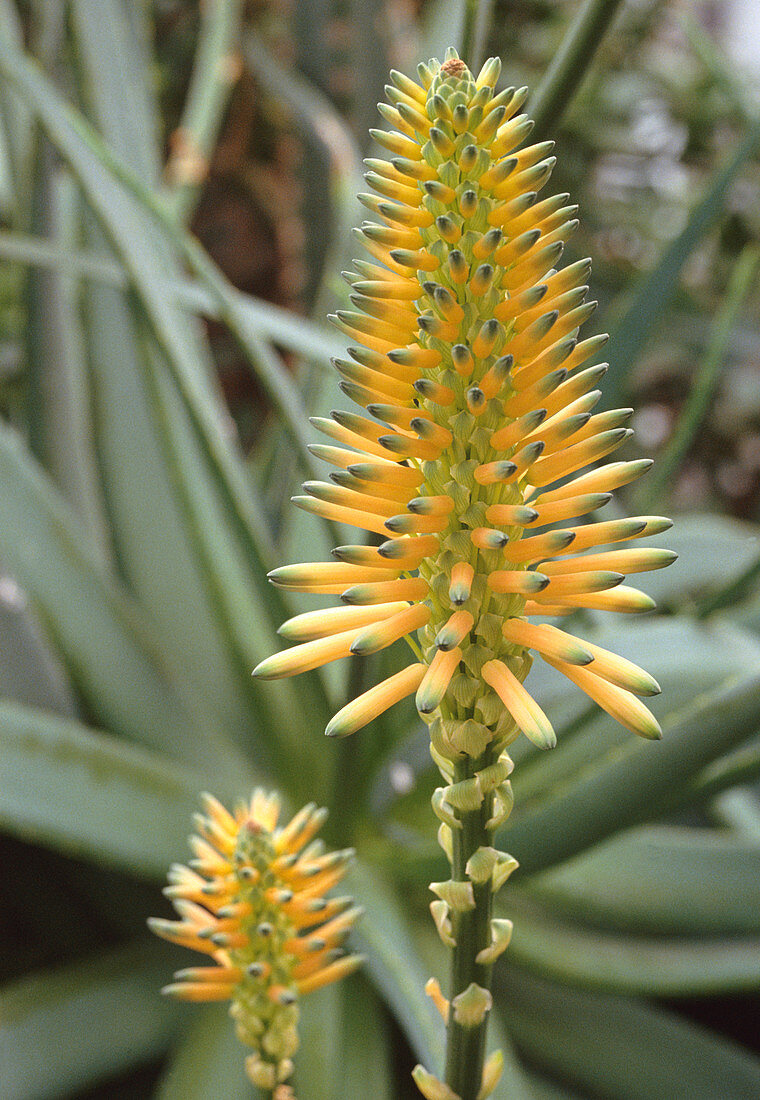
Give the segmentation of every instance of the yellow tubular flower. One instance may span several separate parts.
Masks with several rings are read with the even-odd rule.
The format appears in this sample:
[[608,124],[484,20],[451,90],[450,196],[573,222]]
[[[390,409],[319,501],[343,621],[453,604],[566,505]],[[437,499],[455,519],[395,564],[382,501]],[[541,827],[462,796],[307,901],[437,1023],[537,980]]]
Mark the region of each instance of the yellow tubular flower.
[[[649,461],[617,462],[580,472],[617,450],[630,436],[628,409],[594,414],[604,367],[581,368],[607,338],[578,339],[578,328],[595,308],[585,301],[590,260],[557,269],[564,242],[577,225],[566,195],[538,200],[554,165],[550,142],[525,147],[532,123],[519,112],[527,90],[494,92],[499,60],[489,60],[476,80],[452,53],[446,62],[420,66],[421,85],[397,73],[380,113],[397,129],[373,133],[392,159],[369,161],[368,181],[378,194],[359,198],[381,221],[365,223],[358,235],[376,262],[357,261],[350,279],[354,310],[339,311],[333,320],[353,342],[348,359],[336,361],[343,391],[374,418],[340,411],[312,423],[333,442],[312,449],[337,469],[330,482],[307,482],[294,503],[321,516],[387,537],[379,546],[342,546],[333,552],[338,562],[287,566],[271,573],[273,584],[298,592],[341,594],[345,607],[295,617],[281,631],[298,645],[261,663],[254,674],[264,679],[292,675],[343,657],[373,653],[405,636],[419,660],[347,705],[329,722],[328,735],[348,736],[407,695],[415,693],[418,709],[430,724],[435,753],[448,760],[472,749],[473,739],[505,745],[521,731],[544,749],[556,742],[552,725],[522,686],[535,653],[559,670],[618,721],[645,737],[661,736],[656,720],[636,697],[659,690],[651,677],[631,663],[532,619],[587,608],[634,612],[652,609],[649,597],[621,583],[627,574],[665,567],[676,557],[669,550],[630,548],[629,541],[666,531],[671,521],[656,516],[579,524],[577,520],[606,505],[613,490],[646,472]],[[626,546],[589,554],[584,551],[625,542]],[[469,718],[467,746],[462,743],[461,722]]]
[[324,894],[342,879],[352,853],[348,851],[325,853],[321,842],[313,840],[327,813],[309,803],[287,824],[278,828],[280,805],[278,796],[258,790],[231,815],[212,795],[203,795],[205,815],[196,815],[196,834],[189,839],[195,857],[188,866],[176,864],[169,870],[169,886],[164,890],[181,918],[178,922],[154,918],[148,921],[151,930],[166,940],[209,955],[214,965],[181,970],[163,992],[187,1001],[229,1000],[239,1040],[254,1050],[245,1061],[251,1083],[282,1098],[293,1095],[284,1083],[290,1075],[297,1046],[298,998],[354,971],[361,959],[344,953],[342,945],[360,912],[347,897],[325,899]]
[[589,260],[558,268],[565,241],[577,225],[566,195],[538,199],[554,165],[550,143],[525,145],[532,124],[520,111],[528,90],[494,91],[501,63],[491,58],[476,79],[451,50],[444,61],[419,66],[421,85],[396,72],[380,111],[396,130],[373,132],[391,160],[370,160],[367,179],[378,195],[361,195],[362,203],[381,220],[364,224],[358,235],[374,260],[353,262],[351,304],[332,319],[353,343],[346,359],[335,360],[342,391],[369,414],[336,412],[312,423],[331,440],[311,450],[335,468],[330,482],[307,482],[296,504],[314,513],[383,536],[381,544],[340,546],[333,562],[286,566],[271,573],[272,582],[291,591],[341,595],[344,607],[296,616],[281,631],[295,646],[260,663],[254,674],[265,679],[293,675],[345,656],[370,654],[406,637],[416,661],[350,702],[328,723],[327,735],[346,737],[410,694],[430,729],[431,753],[446,782],[431,799],[453,877],[433,884],[431,911],[440,937],[454,952],[449,999],[434,982],[427,987],[447,1026],[445,1082],[418,1065],[413,1078],[426,1100],[484,1100],[496,1088],[502,1063],[499,1053],[484,1059],[492,966],[510,942],[511,922],[492,918],[492,897],[517,865],[492,842],[513,807],[507,746],[522,732],[542,749],[557,741],[550,720],[523,685],[536,653],[617,720],[645,738],[660,737],[658,724],[638,697],[658,693],[657,683],[635,664],[537,619],[567,615],[579,607],[640,613],[655,606],[647,595],[622,584],[627,574],[665,567],[676,558],[669,550],[638,548],[633,540],[665,531],[671,521],[657,517],[584,522],[611,499],[611,492],[646,472],[649,461],[618,461],[592,468],[628,440],[631,409],[595,413],[604,366],[583,367],[607,337],[579,340],[578,330],[595,306],[585,301]]

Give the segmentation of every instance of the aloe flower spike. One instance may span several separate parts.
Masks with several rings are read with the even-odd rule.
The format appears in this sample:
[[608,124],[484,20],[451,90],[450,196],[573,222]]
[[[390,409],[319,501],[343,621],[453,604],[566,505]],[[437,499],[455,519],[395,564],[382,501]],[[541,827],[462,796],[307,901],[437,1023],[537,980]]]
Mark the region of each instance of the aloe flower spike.
[[294,1095],[287,1082],[298,1046],[299,998],[355,971],[362,958],[345,952],[344,943],[360,912],[348,897],[324,897],[343,878],[352,854],[349,850],[322,854],[311,844],[327,813],[310,803],[283,826],[279,826],[280,804],[278,796],[258,789],[232,813],[210,794],[203,795],[204,814],[196,814],[196,833],[189,840],[194,856],[189,865],[173,864],[165,890],[180,918],[177,922],[152,917],[148,923],[152,931],[164,939],[210,956],[211,965],[180,970],[162,992],[184,1001],[229,1001],[239,1041],[252,1049],[245,1062],[251,1083],[273,1094],[273,1100],[287,1100]]
[[382,541],[336,549],[336,561],[275,569],[270,580],[290,591],[338,595],[346,606],[325,614],[318,635],[306,612],[282,628],[297,645],[260,663],[254,674],[266,679],[292,675],[337,659],[372,653],[405,637],[414,655],[412,663],[347,704],[328,724],[328,736],[347,737],[402,699],[414,695],[445,783],[433,799],[441,843],[453,866],[449,882],[433,884],[432,916],[454,959],[449,999],[439,996],[449,1032],[445,1083],[418,1066],[414,1080],[429,1100],[475,1100],[493,1092],[501,1063],[484,1059],[492,966],[509,941],[504,926],[491,918],[492,898],[515,864],[492,846],[494,831],[511,812],[509,744],[522,733],[544,750],[557,742],[551,721],[524,684],[536,654],[623,725],[646,739],[661,736],[656,720],[639,698],[658,692],[656,681],[636,665],[544,621],[583,608],[631,613],[651,610],[651,598],[624,583],[628,575],[668,566],[676,556],[668,550],[636,546],[636,540],[666,530],[670,521],[657,517],[599,521],[591,515],[608,504],[613,491],[645,473],[648,461],[605,461],[630,439],[630,409],[596,412],[603,367],[583,367],[607,338],[578,338],[596,303],[586,301],[589,260],[559,267],[565,243],[578,224],[567,195],[542,197],[555,163],[548,143],[527,144],[532,124],[520,111],[527,90],[495,92],[501,63],[492,57],[475,78],[451,49],[442,63],[434,59],[418,68],[419,83],[396,73],[381,115],[395,129],[372,131],[389,158],[370,160],[367,180],[380,197],[362,197],[373,216],[356,234],[372,259],[355,261],[352,306],[331,318],[351,343],[346,360],[335,360],[344,393],[367,413],[337,414],[314,425],[331,440],[313,451],[336,468],[331,482],[308,482],[295,503],[315,514],[371,532]]

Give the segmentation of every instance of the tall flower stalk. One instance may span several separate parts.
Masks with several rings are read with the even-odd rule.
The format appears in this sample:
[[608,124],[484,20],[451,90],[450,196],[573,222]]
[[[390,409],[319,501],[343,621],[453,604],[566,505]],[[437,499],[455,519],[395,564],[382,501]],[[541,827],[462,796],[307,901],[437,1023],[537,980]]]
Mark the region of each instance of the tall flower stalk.
[[656,720],[638,698],[659,692],[657,682],[634,664],[541,620],[586,608],[638,613],[654,607],[648,596],[622,583],[627,574],[662,568],[676,557],[668,550],[636,547],[635,540],[667,530],[671,522],[656,516],[604,521],[586,519],[609,502],[613,490],[639,477],[651,464],[640,459],[595,466],[629,439],[631,409],[594,413],[604,366],[583,367],[607,338],[578,339],[578,330],[595,306],[585,301],[590,260],[558,268],[565,241],[578,225],[567,195],[538,198],[554,167],[550,141],[526,146],[532,123],[520,111],[527,89],[495,91],[501,62],[490,58],[476,79],[452,50],[444,61],[419,65],[420,84],[395,71],[380,113],[396,130],[372,132],[391,160],[369,160],[367,180],[377,194],[359,198],[381,221],[365,223],[357,234],[373,261],[356,260],[349,279],[355,310],[340,311],[333,320],[355,344],[335,363],[342,391],[371,416],[342,412],[311,421],[331,442],[311,449],[336,469],[327,482],[308,482],[294,503],[311,512],[382,536],[380,545],[346,545],[333,550],[336,562],[285,566],[271,573],[272,582],[291,591],[340,595],[341,607],[298,615],[280,629],[295,646],[262,662],[254,672],[263,679],[292,675],[343,657],[371,654],[405,637],[416,658],[411,664],[351,701],[328,723],[327,735],[346,737],[411,693],[430,731],[431,753],[445,781],[433,796],[439,841],[451,864],[451,878],[433,885],[432,917],[453,958],[447,998],[435,980],[427,986],[447,1024],[445,1082],[418,1066],[414,1078],[427,1100],[483,1100],[499,1080],[499,1055],[485,1058],[492,967],[509,942],[511,923],[492,918],[493,896],[517,865],[493,843],[512,806],[508,746],[522,733],[545,750],[557,741],[551,723],[523,684],[536,653],[623,725],[648,739],[661,736]]

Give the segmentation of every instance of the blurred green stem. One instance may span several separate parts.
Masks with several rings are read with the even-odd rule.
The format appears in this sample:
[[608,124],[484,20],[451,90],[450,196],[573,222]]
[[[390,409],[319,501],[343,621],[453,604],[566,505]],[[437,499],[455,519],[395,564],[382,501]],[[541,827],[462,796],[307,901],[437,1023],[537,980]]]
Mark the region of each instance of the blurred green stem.
[[565,113],[576,91],[592,62],[598,46],[620,5],[621,0],[586,0],[579,9],[575,19],[564,38],[545,75],[528,106],[528,114],[536,121],[531,139],[541,141],[557,126],[559,120]]
[[493,15],[494,0],[471,0],[468,4],[462,46],[462,56],[473,73],[477,74],[483,63],[485,57]]
[[755,153],[760,143],[760,117],[756,117],[744,137],[726,163],[715,172],[704,194],[693,208],[686,225],[679,235],[669,243],[655,267],[643,277],[628,300],[624,312],[613,328],[608,354],[609,371],[606,377],[605,402],[611,407],[623,397],[630,369],[641,354],[652,332],[661,321],[678,290],[681,271],[688,258],[703,237],[725,213],[726,194],[744,165]]
[[685,35],[692,50],[706,69],[715,85],[726,97],[732,108],[738,111],[747,121],[752,119],[754,111],[749,95],[749,88],[741,79],[739,72],[733,69],[729,60],[707,33],[697,19],[690,12],[685,12],[680,21]]
[[[637,499],[644,508],[652,507],[666,493],[688,452],[709,408],[725,362],[727,348],[738,316],[748,294],[752,290],[760,261],[760,248],[753,243],[745,246],[733,269],[724,301],[714,323],[706,352],[694,378],[690,392],[682,409],[675,429],[652,474],[638,494]],[[700,618],[725,602],[725,593],[720,593],[700,608]]]
[[[325,151],[329,164],[331,209],[325,211],[325,220],[317,229],[320,234],[329,233],[330,243],[324,266],[328,282],[323,279],[314,306],[315,316],[323,316],[334,297],[329,284],[334,272],[350,262],[349,251],[353,246],[351,232],[357,221],[357,193],[364,189],[361,153],[349,129],[330,101],[312,84],[296,73],[287,70],[275,60],[265,44],[255,32],[249,30],[243,37],[242,47],[245,62],[251,74],[271,95],[288,106],[302,130],[317,141]],[[346,263],[338,262],[339,257],[345,257]]]
[[208,0],[200,6],[200,25],[197,50],[182,116],[173,137],[173,149],[167,165],[167,206],[179,221],[186,223],[190,220],[208,170],[210,157],[216,142],[229,98],[241,68],[238,52],[243,0]]

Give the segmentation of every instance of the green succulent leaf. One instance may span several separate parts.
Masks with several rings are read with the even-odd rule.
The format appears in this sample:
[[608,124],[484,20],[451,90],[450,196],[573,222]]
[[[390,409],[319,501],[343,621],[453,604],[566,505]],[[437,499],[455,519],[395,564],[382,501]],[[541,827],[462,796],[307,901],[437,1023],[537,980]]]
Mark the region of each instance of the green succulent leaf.
[[178,1008],[184,1026],[182,1037],[171,1053],[168,1066],[161,1078],[154,1094],[156,1100],[218,1100],[219,1096],[240,1097],[255,1097],[264,1100],[264,1094],[249,1084],[244,1067],[244,1051],[237,1039],[226,1006],[214,1005],[207,1008],[198,1016],[185,1009]]
[[[60,653],[64,656],[78,689],[100,723],[121,735],[172,755],[205,764],[216,774],[239,771],[241,759],[215,730],[196,696],[177,669],[170,666],[134,602],[113,579],[103,574],[92,547],[81,538],[77,523],[11,429],[0,426],[0,556],[28,597]],[[188,737],[189,730],[204,735]]]
[[165,1050],[177,1028],[181,1010],[156,992],[167,970],[167,952],[154,943],[143,942],[49,972],[41,972],[0,988],[0,1013],[4,1024],[0,1030],[0,1062],[3,1068],[3,1100],[46,1100],[66,1096],[155,1058]]
[[510,960],[537,973],[571,985],[631,995],[669,997],[752,991],[760,982],[760,935],[740,936],[733,930],[719,938],[700,931],[687,938],[680,936],[643,936],[591,927],[555,914],[515,891],[501,913],[514,921],[515,929],[510,946]]
[[427,1065],[439,1065],[443,1058],[443,1030],[440,1019],[432,1003],[423,991],[428,975],[417,953],[405,913],[392,891],[383,881],[376,870],[358,862],[351,867],[344,882],[361,903],[365,912],[353,936],[356,946],[367,958],[364,969],[395,1014],[419,1060]]
[[728,190],[760,143],[760,119],[756,119],[749,126],[741,142],[724,164],[716,171],[699,202],[695,205],[683,230],[667,247],[653,270],[643,278],[631,297],[622,316],[614,327],[608,353],[610,368],[606,381],[605,394],[607,403],[616,402],[625,391],[625,376],[631,365],[637,361],[651,334],[662,319],[677,290],[682,269],[698,243],[723,215]]
[[[514,824],[501,832],[499,842],[519,860],[523,872],[534,872],[556,864],[625,827],[651,820],[678,801],[679,788],[711,761],[756,733],[760,720],[760,673],[742,678],[735,678],[695,699],[693,704],[666,726],[664,739],[654,746],[628,740],[580,772],[530,812],[515,816]],[[541,846],[535,844],[536,836],[541,836]]]
[[[64,853],[150,877],[162,878],[168,864],[184,855],[188,825],[197,806],[198,791],[209,784],[210,777],[120,739],[34,708],[2,701],[0,708],[0,824],[3,831]],[[229,777],[221,777],[212,785],[224,796],[241,790],[239,784],[231,788]],[[252,785],[251,771],[239,774],[238,783]]]
[[570,1088],[607,1100],[646,1100],[667,1096],[671,1100],[714,1100],[718,1095],[748,1100],[760,1091],[760,1061],[725,1039],[721,1039],[666,1012],[632,999],[571,989],[512,967],[504,967],[498,986],[500,999],[511,1033],[521,1052],[536,1068],[563,1081]]
[[571,860],[531,879],[527,892],[560,913],[597,927],[639,933],[716,936],[760,934],[760,847],[753,840],[716,830],[656,825],[624,832]]

